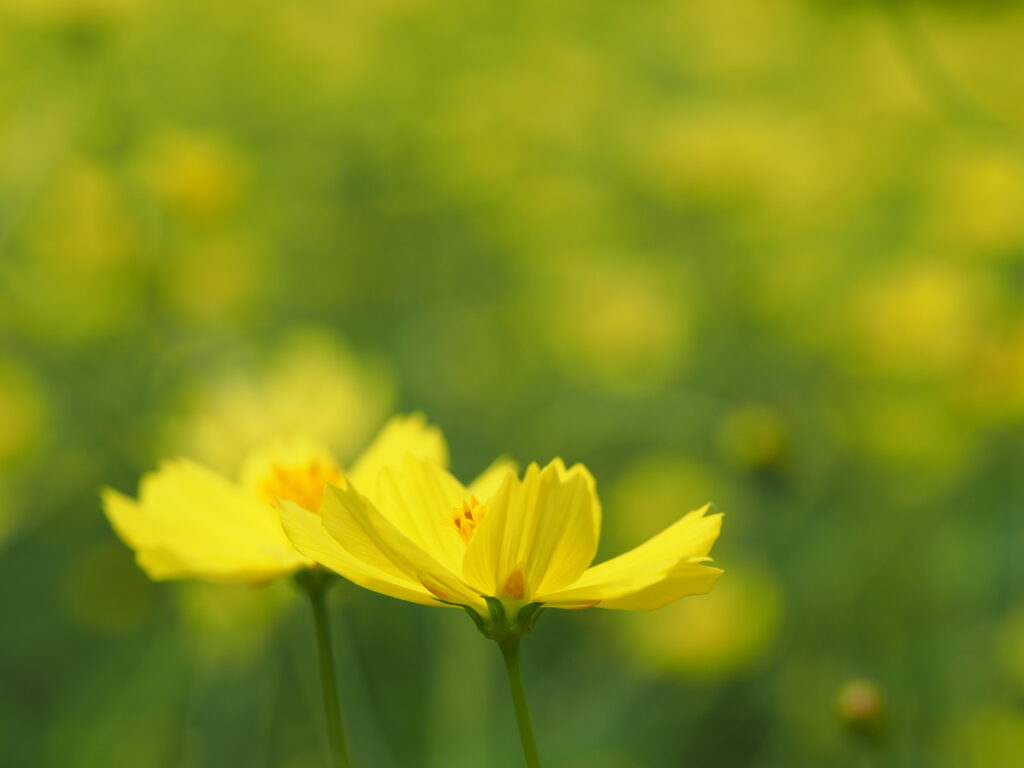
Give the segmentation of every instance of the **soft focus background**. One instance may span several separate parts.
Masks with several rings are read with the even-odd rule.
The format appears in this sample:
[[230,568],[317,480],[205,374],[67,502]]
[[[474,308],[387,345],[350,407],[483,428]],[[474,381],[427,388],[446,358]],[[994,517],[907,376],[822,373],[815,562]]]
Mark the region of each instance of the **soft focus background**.
[[[715,555],[727,573],[713,593],[649,615],[547,612],[525,646],[525,672],[546,764],[558,768],[912,766],[1008,768],[1021,765],[1024,722],[1024,9],[1018,2],[763,0],[506,2],[298,0],[0,0],[0,764],[100,768],[328,765],[308,610],[287,581],[263,588],[148,583],[102,517],[96,490],[105,483],[127,492],[163,457],[188,454],[234,475],[242,451],[266,435],[306,429],[351,457],[391,411],[422,409],[449,434],[455,471],[467,479],[501,452],[523,461],[561,456],[593,468],[606,509],[602,557],[629,547],[709,499],[728,515]],[[412,607],[341,584],[333,595],[346,710],[359,765],[381,768],[509,768],[521,762],[498,655],[460,612]],[[842,718],[870,717],[875,692],[884,699],[884,723],[854,730]]]

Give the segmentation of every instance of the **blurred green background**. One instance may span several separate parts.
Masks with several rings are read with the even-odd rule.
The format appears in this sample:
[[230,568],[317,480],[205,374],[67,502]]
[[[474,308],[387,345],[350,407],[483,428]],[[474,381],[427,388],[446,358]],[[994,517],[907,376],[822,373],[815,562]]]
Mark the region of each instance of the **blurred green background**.
[[[715,558],[728,571],[713,593],[649,614],[548,611],[525,646],[524,667],[543,754],[551,767],[1019,766],[1024,751],[1024,140],[1024,9],[1019,3],[787,0],[434,2],[322,0],[0,0],[0,762],[5,766],[327,766],[308,611],[287,581],[265,588],[148,583],[104,521],[96,492],[103,483],[134,493],[139,476],[167,455],[192,455],[234,476],[244,449],[274,433],[306,429],[351,457],[392,410],[422,409],[449,434],[455,472],[467,479],[502,452],[522,461],[560,456],[592,467],[606,508],[602,557],[622,551],[709,499],[728,515]],[[459,612],[412,607],[342,584],[332,594],[348,720],[359,765],[383,768],[517,767],[521,759],[497,652]],[[837,691],[859,677],[876,682],[884,696],[885,726],[873,738],[851,735],[836,712]]]

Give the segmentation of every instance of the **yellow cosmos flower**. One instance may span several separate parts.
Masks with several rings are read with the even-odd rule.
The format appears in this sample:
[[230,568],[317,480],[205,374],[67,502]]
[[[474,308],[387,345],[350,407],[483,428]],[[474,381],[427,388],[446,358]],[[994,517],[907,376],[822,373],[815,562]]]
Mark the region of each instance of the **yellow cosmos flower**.
[[540,768],[541,764],[520,670],[519,643],[545,607],[575,609],[597,606],[616,609],[655,609],[683,596],[707,592],[722,572],[708,565],[708,554],[721,529],[721,514],[708,514],[708,505],[688,514],[661,533],[631,551],[592,567],[598,544],[602,513],[591,474],[580,464],[567,469],[559,458],[542,468],[532,463],[520,479],[507,462],[499,461],[467,488],[440,467],[407,453],[401,466],[381,470],[372,491],[345,478],[326,487],[319,515],[293,500],[283,500],[279,506],[285,531],[298,551],[364,587],[396,598],[427,605],[450,605],[464,608],[484,636],[497,642],[503,656],[527,767]]
[[381,593],[425,605],[467,606],[486,620],[516,616],[524,607],[655,609],[684,596],[707,592],[722,572],[706,564],[710,550],[720,531],[721,514],[708,514],[709,505],[688,514],[667,529],[631,551],[593,567],[602,517],[593,477],[581,464],[568,468],[558,459],[542,468],[532,463],[520,479],[506,462],[499,462],[467,488],[440,467],[407,453],[401,466],[385,468],[373,489],[347,478],[327,485],[319,515],[290,499],[280,505],[285,531],[298,551],[353,581]]
[[262,581],[314,565],[313,561],[296,550],[285,535],[273,504],[287,501],[313,516],[319,513],[326,483],[340,483],[359,488],[373,497],[377,477],[386,466],[400,463],[407,454],[429,463],[447,464],[447,447],[441,432],[419,415],[392,419],[346,474],[327,448],[314,441],[299,439],[276,442],[251,453],[236,483],[188,459],[173,460],[142,478],[138,501],[108,488],[102,492],[103,507],[115,531],[136,553],[137,564],[154,580],[196,578],[214,581]]

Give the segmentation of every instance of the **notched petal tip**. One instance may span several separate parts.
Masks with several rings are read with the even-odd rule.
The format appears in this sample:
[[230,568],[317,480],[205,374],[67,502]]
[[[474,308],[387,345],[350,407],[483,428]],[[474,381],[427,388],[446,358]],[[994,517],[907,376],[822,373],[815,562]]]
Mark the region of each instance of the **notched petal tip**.
[[584,464],[579,462],[569,465],[560,457],[555,457],[546,465],[545,470],[551,468],[558,473],[559,479],[563,480],[579,475],[585,478],[588,483],[592,486],[596,486],[596,482],[592,474]]

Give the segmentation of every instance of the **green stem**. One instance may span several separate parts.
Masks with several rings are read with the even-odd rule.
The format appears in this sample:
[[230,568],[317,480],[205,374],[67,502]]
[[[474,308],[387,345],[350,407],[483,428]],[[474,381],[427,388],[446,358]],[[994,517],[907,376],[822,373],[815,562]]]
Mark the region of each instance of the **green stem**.
[[[342,722],[336,679],[329,621],[326,609],[325,597],[329,581],[316,577],[296,579],[309,595],[313,612],[320,668],[323,698],[328,734],[336,768],[350,768],[346,738]],[[303,576],[313,574],[309,572]]]
[[533,731],[532,724],[522,680],[519,659],[519,651],[520,637],[516,636],[497,640],[504,658],[509,685],[517,720],[523,750],[528,768],[541,768],[540,760]]

